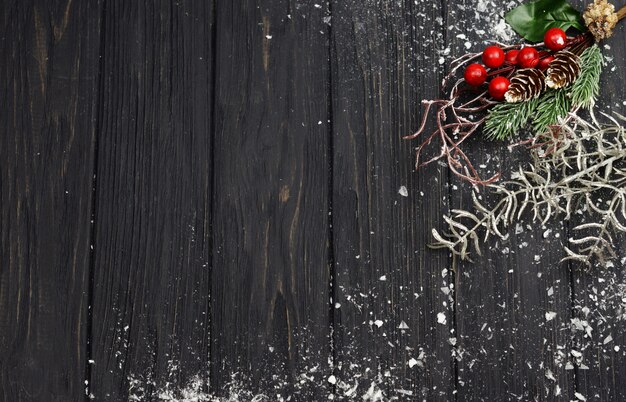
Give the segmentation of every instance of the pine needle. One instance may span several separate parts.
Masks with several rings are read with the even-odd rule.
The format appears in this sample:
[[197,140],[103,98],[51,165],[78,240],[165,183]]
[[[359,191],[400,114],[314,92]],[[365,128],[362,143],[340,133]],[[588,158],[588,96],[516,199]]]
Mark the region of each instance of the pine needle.
[[559,89],[557,90],[548,90],[539,98],[524,102],[518,103],[502,103],[495,106],[490,112],[485,123],[485,133],[488,138],[492,140],[502,140],[510,137],[522,129],[531,121],[535,132],[544,132],[549,126],[557,123],[559,118],[566,116],[570,111],[572,103],[565,89]]
[[502,140],[509,137],[525,127],[535,112],[539,103],[539,99],[533,99],[528,101],[519,103],[500,103],[491,109],[485,123],[485,128],[484,132],[487,137],[492,140]]
[[572,87],[570,97],[574,106],[578,106],[589,109],[594,105],[599,94],[600,86],[600,78],[604,63],[604,59],[599,46],[594,44],[583,52],[580,58],[580,64],[582,68],[581,74]]
[[557,123],[559,118],[566,116],[571,111],[571,99],[569,98],[565,89],[559,89],[557,90],[549,90],[540,97],[539,103],[533,121],[533,128],[536,133],[543,133],[548,127]]

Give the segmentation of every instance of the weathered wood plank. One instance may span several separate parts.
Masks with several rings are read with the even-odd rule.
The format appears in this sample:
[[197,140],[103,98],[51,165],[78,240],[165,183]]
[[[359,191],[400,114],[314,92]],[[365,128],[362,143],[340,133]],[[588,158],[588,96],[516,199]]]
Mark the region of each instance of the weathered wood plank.
[[290,397],[294,400],[325,400],[328,394],[329,324],[328,212],[328,59],[327,10],[323,2],[286,0],[272,1],[241,0],[217,2],[217,50],[214,219],[214,252],[212,278],[212,387],[221,394],[233,379],[241,381],[244,388],[253,393],[261,392],[273,400]]
[[[503,241],[492,237],[483,248],[483,256],[474,256],[475,263],[457,263],[455,268],[458,387],[457,399],[461,401],[538,400],[573,399],[574,372],[566,370],[568,359],[566,350],[572,344],[568,327],[571,316],[571,294],[567,264],[559,264],[562,254],[562,243],[566,237],[565,225],[551,221],[546,228],[526,220],[508,230],[509,237]],[[458,56],[468,51],[481,51],[490,38],[497,39],[491,28],[497,21],[497,15],[490,16],[490,11],[478,14],[475,0],[447,4],[447,25],[453,28],[449,31],[447,43],[453,55]],[[523,148],[510,153],[503,142],[490,143],[478,134],[474,140],[466,143],[467,154],[486,178],[500,170],[506,179],[519,166],[529,161],[528,153]],[[472,209],[470,186],[453,177],[450,192],[454,208]],[[488,192],[483,192],[481,197],[495,198]],[[518,38],[513,35],[512,42],[520,42]],[[476,27],[486,32],[477,32]],[[488,167],[480,169],[480,164]]]
[[[346,400],[358,400],[381,393],[386,398],[444,400],[454,399],[454,376],[450,343],[453,318],[449,296],[449,257],[442,253],[433,253],[426,248],[432,227],[440,227],[440,216],[447,211],[447,170],[432,166],[417,173],[413,171],[413,150],[416,144],[400,139],[419,127],[420,99],[436,96],[441,75],[437,65],[445,27],[440,3],[434,0],[416,8],[413,1],[337,1],[333,2],[332,43],[333,130],[334,162],[333,169],[334,299],[339,305],[334,311],[336,357],[337,395]],[[398,193],[402,185],[406,187],[408,198]]]
[[[574,334],[574,342],[571,348],[565,351],[571,356],[572,370],[576,372],[577,383],[576,391],[588,400],[621,401],[626,399],[626,392],[621,383],[626,373],[626,358],[625,354],[626,344],[626,280],[623,270],[624,264],[618,260],[612,265],[604,266],[600,264],[592,268],[573,267],[574,289],[574,321],[571,329]],[[621,258],[625,258],[623,253]]]
[[3,1],[0,7],[0,244],[0,399],[4,401],[78,401],[84,399],[87,356],[87,315],[89,272],[89,253],[95,125],[95,108],[97,93],[100,3],[92,1],[20,1]]
[[[589,400],[616,401],[626,400],[626,392],[622,382],[626,372],[626,276],[624,272],[626,265],[626,236],[615,237],[616,251],[619,257],[607,264],[599,263],[592,267],[583,267],[577,264],[572,264],[572,273],[574,300],[573,304],[575,321],[572,326],[575,341],[568,353],[580,354],[571,358],[577,376],[577,391]],[[604,112],[614,111],[624,115],[626,111],[623,102],[626,97],[626,88],[622,84],[626,78],[626,43],[623,38],[626,29],[621,22],[615,33],[614,37],[604,42],[603,52],[609,62],[603,73],[600,98],[597,109]],[[569,225],[570,229],[582,222],[582,217],[576,215]],[[584,1],[576,1],[577,8],[582,9]]]
[[209,314],[211,173],[212,52],[212,1],[106,1],[103,30],[102,68],[97,175],[96,224],[94,263],[92,366],[90,390],[97,400],[150,400],[169,384],[182,388],[198,373],[206,389],[209,346]]

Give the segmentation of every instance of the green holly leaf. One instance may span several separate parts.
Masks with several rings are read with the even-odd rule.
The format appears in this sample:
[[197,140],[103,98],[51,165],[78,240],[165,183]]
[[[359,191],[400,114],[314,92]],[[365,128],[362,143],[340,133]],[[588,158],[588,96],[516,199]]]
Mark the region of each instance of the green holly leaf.
[[529,41],[534,43],[542,41],[545,33],[548,29],[556,27],[565,31],[570,28],[574,28],[584,32],[586,29],[580,13],[575,9],[565,0],[538,0],[520,6],[512,10],[506,14],[505,18],[507,22],[516,32]]

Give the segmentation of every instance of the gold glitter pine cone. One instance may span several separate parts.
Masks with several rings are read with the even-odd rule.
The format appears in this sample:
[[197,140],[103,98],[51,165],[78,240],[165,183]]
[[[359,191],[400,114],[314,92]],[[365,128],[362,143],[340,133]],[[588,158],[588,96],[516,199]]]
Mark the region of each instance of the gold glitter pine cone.
[[580,60],[579,56],[567,50],[562,50],[557,53],[554,60],[550,64],[546,76],[546,85],[550,88],[554,89],[563,88],[573,84],[580,75],[581,71]]
[[541,70],[532,68],[520,70],[511,78],[509,88],[505,95],[506,102],[511,103],[517,103],[530,100],[539,96],[546,89],[545,76]]
[[583,14],[583,18],[585,23],[597,42],[612,36],[614,28],[619,20],[619,16],[615,11],[614,5],[609,3],[605,0],[596,0],[591,4],[589,5]]

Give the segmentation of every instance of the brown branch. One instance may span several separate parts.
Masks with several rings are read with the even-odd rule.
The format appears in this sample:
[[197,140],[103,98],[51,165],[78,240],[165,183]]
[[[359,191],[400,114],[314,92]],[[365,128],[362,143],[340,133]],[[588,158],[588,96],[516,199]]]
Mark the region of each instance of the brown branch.
[[621,20],[625,18],[626,16],[626,6],[623,7],[617,11],[618,20]]

